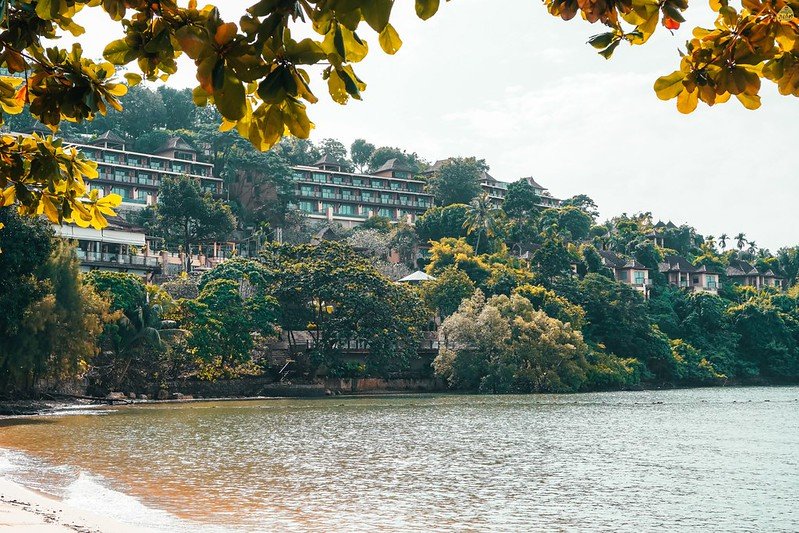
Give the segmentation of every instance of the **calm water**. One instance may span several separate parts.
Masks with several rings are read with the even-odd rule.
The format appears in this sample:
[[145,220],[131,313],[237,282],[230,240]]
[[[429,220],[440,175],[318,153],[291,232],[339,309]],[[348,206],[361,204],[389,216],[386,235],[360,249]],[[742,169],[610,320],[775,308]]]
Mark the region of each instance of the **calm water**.
[[376,530],[415,531],[628,530],[799,531],[799,387],[608,393],[561,396],[427,396],[211,403],[149,406],[4,423],[0,428],[0,473],[66,498],[71,503],[161,530],[326,531]]

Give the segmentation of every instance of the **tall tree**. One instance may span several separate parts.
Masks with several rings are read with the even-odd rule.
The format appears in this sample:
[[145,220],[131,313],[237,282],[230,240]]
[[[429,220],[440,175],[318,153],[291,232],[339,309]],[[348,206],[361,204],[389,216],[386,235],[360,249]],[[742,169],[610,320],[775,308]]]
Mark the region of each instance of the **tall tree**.
[[736,240],[736,245],[739,250],[743,250],[748,242],[744,233],[740,233],[736,235],[734,239]]
[[583,211],[589,215],[595,220],[599,215],[598,206],[590,197],[584,194],[580,194],[562,201],[561,205],[564,207],[570,206],[575,207]]
[[159,86],[157,91],[163,103],[164,113],[163,126],[169,130],[189,129],[193,126],[197,108],[193,101],[191,90],[187,89],[178,90],[167,86]]
[[363,139],[355,139],[350,148],[351,159],[359,173],[363,173],[368,169],[369,163],[376,147],[372,144]]
[[446,161],[428,180],[428,191],[435,196],[438,205],[445,206],[452,204],[468,204],[481,193],[481,175],[489,169],[485,161],[472,158],[452,158]]
[[157,221],[163,237],[169,242],[182,245],[183,249],[187,256],[191,254],[193,246],[212,239],[223,240],[234,230],[236,221],[229,207],[219,200],[214,200],[210,193],[203,193],[198,182],[186,176],[164,179],[159,193],[156,208]]
[[528,181],[522,179],[508,184],[507,194],[503,203],[502,208],[509,218],[518,219],[529,217],[535,217],[540,210],[539,204],[541,200],[536,191]]
[[484,244],[488,242],[488,239],[495,237],[499,224],[501,210],[493,205],[487,194],[483,194],[473,200],[469,205],[464,222],[464,227],[469,235],[476,234],[477,238],[475,248],[475,252],[479,254],[480,252],[481,237],[484,237]]

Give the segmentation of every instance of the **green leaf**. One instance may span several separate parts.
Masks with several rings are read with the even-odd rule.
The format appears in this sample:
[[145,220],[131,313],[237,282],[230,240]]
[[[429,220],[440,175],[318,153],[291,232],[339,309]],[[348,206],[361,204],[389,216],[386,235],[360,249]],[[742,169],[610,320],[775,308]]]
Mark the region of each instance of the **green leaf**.
[[382,32],[389,22],[390,15],[393,5],[393,0],[373,0],[362,3],[360,9],[364,19],[376,32]]
[[124,39],[118,39],[108,44],[103,51],[103,57],[108,61],[116,65],[120,65],[128,63],[137,57],[137,52],[131,49]]
[[595,48],[600,50],[608,47],[613,41],[616,37],[616,34],[612,32],[605,33],[599,34],[593,36],[589,38],[588,43]]
[[221,89],[215,89],[213,95],[215,104],[220,113],[224,117],[229,120],[234,121],[238,120],[244,117],[246,113],[246,95],[244,85],[229,72],[226,72],[223,78]]
[[615,50],[621,42],[621,40],[617,40],[613,42],[607,47],[603,50],[597,52],[606,59],[610,59],[610,58]]
[[417,16],[423,20],[426,20],[433,16],[439,10],[440,0],[416,0],[415,5]]

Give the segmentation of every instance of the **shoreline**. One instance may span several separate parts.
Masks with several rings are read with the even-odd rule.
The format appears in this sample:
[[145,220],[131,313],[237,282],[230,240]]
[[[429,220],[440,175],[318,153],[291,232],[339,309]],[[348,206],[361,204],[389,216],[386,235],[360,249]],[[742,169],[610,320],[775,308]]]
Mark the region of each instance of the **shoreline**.
[[[187,398],[158,400],[154,399],[140,400],[116,400],[112,403],[80,399],[54,401],[50,400],[17,400],[5,402],[0,401],[0,420],[73,413],[78,414],[84,410],[105,409],[120,407],[218,402],[255,401],[297,399],[310,400],[320,400],[334,398],[368,398],[393,397],[409,395],[430,395],[434,396],[461,395],[467,396],[482,395],[493,396],[493,394],[486,394],[470,390],[451,390],[445,389],[420,391],[406,390],[373,390],[358,392],[341,392],[332,395],[318,396],[245,396]],[[663,383],[649,383],[630,388],[562,393],[558,394],[578,396],[584,394],[622,392],[633,392],[725,388],[785,387],[797,386],[792,382],[773,382],[758,380],[729,382],[722,384],[679,385]],[[553,393],[532,393],[530,395],[549,395]]]
[[91,513],[66,505],[59,499],[30,489],[3,476],[0,480],[0,532],[31,531],[39,533],[139,533],[148,531],[147,529],[128,525],[107,517]]

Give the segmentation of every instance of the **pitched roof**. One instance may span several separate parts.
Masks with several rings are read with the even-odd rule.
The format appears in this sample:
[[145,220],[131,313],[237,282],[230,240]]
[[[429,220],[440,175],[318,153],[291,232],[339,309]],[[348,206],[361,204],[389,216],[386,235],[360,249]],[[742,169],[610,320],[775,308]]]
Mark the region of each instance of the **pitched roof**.
[[629,259],[621,256],[611,251],[602,250],[598,250],[599,255],[603,258],[603,262],[608,266],[619,269],[647,269],[646,266],[633,259]]
[[659,271],[664,273],[667,272],[678,272],[699,273],[718,274],[718,272],[711,268],[709,268],[705,265],[695,266],[691,264],[688,260],[680,256],[674,255],[666,255],[663,262],[659,263]]
[[90,142],[90,144],[109,143],[121,145],[125,146],[126,141],[121,137],[112,131],[108,130],[99,136],[94,138]]
[[422,271],[416,271],[411,274],[400,279],[398,282],[415,282],[432,281],[436,280],[436,278],[427,274]]
[[343,163],[335,158],[328,154],[324,154],[320,159],[313,164],[313,166],[333,165],[342,167]]
[[186,151],[197,152],[197,150],[182,138],[178,136],[173,136],[166,140],[165,143],[158,148],[154,153],[159,153],[170,150],[179,150]]
[[540,185],[532,176],[530,176],[526,177],[520,178],[520,180],[524,180],[528,182],[533,188],[541,190],[546,190],[546,188]]
[[726,271],[727,276],[735,277],[738,276],[759,275],[759,271],[754,266],[747,262],[735,259],[731,259],[727,268]]
[[374,172],[377,173],[387,171],[394,171],[413,172],[413,170],[396,158],[391,158],[385,162],[382,166]]

